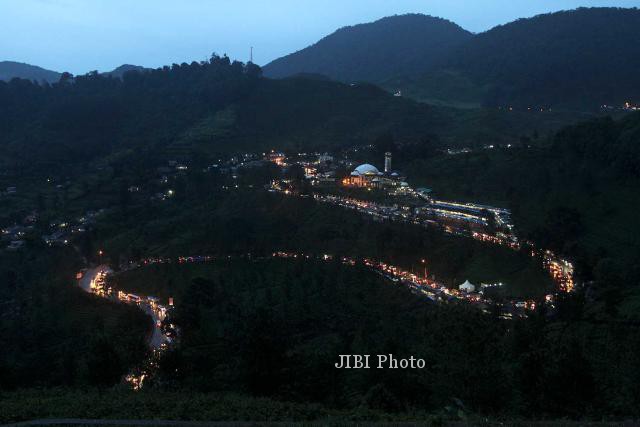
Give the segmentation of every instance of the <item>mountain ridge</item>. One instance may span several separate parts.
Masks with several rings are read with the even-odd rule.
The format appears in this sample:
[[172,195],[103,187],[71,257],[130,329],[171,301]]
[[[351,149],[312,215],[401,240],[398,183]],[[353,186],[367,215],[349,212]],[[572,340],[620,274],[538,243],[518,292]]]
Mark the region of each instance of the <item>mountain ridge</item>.
[[[575,9],[543,14],[502,24],[482,33],[472,34],[447,20],[416,14],[388,17],[371,23],[342,28],[306,48],[271,62],[264,67],[266,77],[279,78],[300,74],[321,74],[342,82],[364,81],[380,85],[389,91],[401,90],[402,94],[424,102],[461,107],[476,107],[557,108],[593,111],[605,104],[622,106],[625,101],[640,105],[640,90],[635,83],[635,72],[640,66],[640,13],[637,8],[594,7]],[[410,20],[416,26],[453,25],[465,34],[458,42],[445,46],[431,55],[416,48],[418,37],[390,37],[393,31],[406,35],[420,34],[426,30],[404,25],[410,30],[398,28]],[[376,49],[379,39],[384,39],[384,49]]]
[[[12,61],[0,61],[0,81],[9,81],[14,78],[24,79],[40,83],[45,82],[50,84],[58,82],[63,73],[46,69],[36,65]],[[110,71],[98,73],[107,76],[111,76],[117,78],[122,78],[125,73],[130,72],[145,72],[152,69],[141,66],[129,64],[123,64]]]
[[617,8],[581,8],[572,10],[539,15],[498,26],[476,36],[452,54],[441,69],[453,70],[462,76],[468,77],[477,87],[487,86],[481,103],[486,106],[543,107],[559,106],[568,108],[589,105],[592,109],[604,104],[622,105],[626,101],[640,101],[640,92],[637,88],[635,73],[640,66],[640,10]]
[[50,70],[34,65],[13,61],[0,61],[0,80],[7,81],[11,80],[13,78],[21,78],[29,80],[34,80],[40,82],[44,81],[50,83],[56,82],[61,78],[62,73]]
[[280,78],[302,73],[325,75],[339,81],[350,83],[356,81],[381,82],[389,75],[399,74],[412,74],[430,66],[437,61],[447,50],[473,35],[451,21],[423,14],[407,14],[387,17],[372,22],[343,27],[310,46],[273,61],[263,67],[266,77]]

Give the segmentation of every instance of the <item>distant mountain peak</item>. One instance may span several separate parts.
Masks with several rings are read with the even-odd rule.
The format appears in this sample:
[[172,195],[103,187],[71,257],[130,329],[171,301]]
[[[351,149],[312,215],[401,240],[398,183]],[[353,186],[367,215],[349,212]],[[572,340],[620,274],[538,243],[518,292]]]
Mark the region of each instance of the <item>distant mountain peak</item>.
[[54,83],[59,81],[61,73],[45,69],[41,67],[13,61],[0,61],[0,80],[8,81],[14,78],[19,78],[33,81],[42,82]]
[[418,14],[407,14],[386,17],[373,22],[344,27],[325,37],[314,44],[297,52],[278,59],[263,67],[264,76],[278,78],[301,74],[318,74],[346,82],[362,81],[381,82],[397,75],[417,75],[430,67],[452,48],[472,37],[472,34],[446,19]]
[[124,64],[117,67],[113,70],[109,72],[101,73],[104,75],[109,75],[113,77],[121,78],[125,73],[130,72],[144,72],[149,70],[149,69],[141,66],[129,64]]
[[407,96],[431,103],[459,106],[511,107],[529,110],[560,108],[575,110],[594,110],[605,104],[622,106],[624,102],[640,103],[640,87],[637,83],[637,71],[640,67],[640,10],[617,8],[581,8],[572,10],[549,13],[521,19],[498,26],[474,36],[451,51],[439,65],[417,77],[395,79],[383,83],[388,91],[402,90]]

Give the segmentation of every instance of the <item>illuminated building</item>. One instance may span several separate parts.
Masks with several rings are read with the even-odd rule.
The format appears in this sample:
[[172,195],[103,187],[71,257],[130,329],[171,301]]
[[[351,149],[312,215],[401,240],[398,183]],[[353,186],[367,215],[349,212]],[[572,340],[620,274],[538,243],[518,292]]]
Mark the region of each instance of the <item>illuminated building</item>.
[[272,152],[267,155],[267,160],[272,162],[279,166],[286,166],[286,156],[284,153],[271,151]]
[[346,181],[347,185],[359,187],[370,187],[374,186],[374,179],[382,175],[376,167],[372,165],[368,164],[362,164],[353,171],[350,176]]
[[[384,159],[385,173],[381,172],[374,166],[368,163],[362,164],[355,168],[348,178],[343,179],[343,185],[348,186],[366,188],[377,188],[400,187],[406,178],[399,173],[391,170],[391,153],[387,152]],[[404,183],[405,188],[409,185]]]

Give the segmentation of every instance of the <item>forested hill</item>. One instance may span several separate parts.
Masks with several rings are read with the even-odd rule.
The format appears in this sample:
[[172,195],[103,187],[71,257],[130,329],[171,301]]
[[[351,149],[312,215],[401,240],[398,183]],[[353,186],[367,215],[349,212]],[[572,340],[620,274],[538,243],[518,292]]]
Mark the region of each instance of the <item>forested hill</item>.
[[60,73],[42,68],[37,66],[11,61],[0,61],[0,80],[8,81],[14,78],[18,78],[37,81],[40,82],[46,82],[53,83],[58,81],[62,73]]
[[348,82],[360,81],[379,82],[397,75],[416,75],[429,68],[443,57],[449,50],[472,37],[470,33],[452,22],[439,18],[416,14],[383,18],[375,22],[342,28],[311,46],[276,60],[265,66],[264,71],[266,76],[279,78],[304,73],[322,74],[339,81]]
[[[604,104],[620,106],[626,101],[640,103],[640,87],[637,83],[637,73],[640,67],[640,9],[582,8],[576,10],[547,14],[502,25],[474,37],[457,49],[447,60],[445,65],[429,72],[413,82],[405,81],[405,90],[419,98],[449,102],[461,101],[493,106],[511,106],[515,108],[548,107],[594,110]],[[389,88],[395,88],[400,82],[389,82]]]
[[337,82],[298,78],[275,80],[263,78],[259,67],[215,56],[210,61],[172,66],[141,73],[125,73],[122,79],[102,75],[96,72],[76,77],[65,73],[58,84],[41,85],[25,80],[0,81],[0,168],[36,173],[81,164],[125,150],[143,149],[153,153],[167,152],[172,155],[197,156],[242,150],[254,152],[272,148],[323,149],[371,144],[379,137],[390,134],[400,143],[432,142],[442,137],[465,144],[470,139],[501,141],[515,139],[535,129],[545,132],[562,124],[564,119],[548,114],[536,114],[525,117],[510,113],[485,115],[438,108],[394,96],[377,87],[368,84],[348,85]]
[[118,149],[144,146],[148,148],[161,146],[173,140],[207,115],[215,112],[243,98],[261,81],[259,67],[252,64],[247,65],[217,56],[206,62],[176,65],[144,73],[125,73],[122,79],[102,75],[96,72],[76,77],[64,73],[60,82],[52,85],[40,85],[24,80],[13,80],[8,83],[0,82],[0,142],[5,163],[19,167],[23,165],[43,171],[43,162],[53,166],[87,161],[97,157],[109,155]]

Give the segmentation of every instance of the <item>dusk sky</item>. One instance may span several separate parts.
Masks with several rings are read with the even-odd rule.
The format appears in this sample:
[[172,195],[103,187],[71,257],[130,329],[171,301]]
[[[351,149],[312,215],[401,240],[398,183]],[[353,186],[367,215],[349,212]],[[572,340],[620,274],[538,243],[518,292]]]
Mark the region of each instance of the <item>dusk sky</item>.
[[541,0],[309,0],[190,0],[176,1],[152,0],[0,0],[0,59],[25,62],[58,71],[69,71],[77,75],[92,70],[106,71],[124,63],[155,67],[167,64],[204,60],[213,52],[228,54],[233,59],[248,60],[250,46],[254,46],[254,62],[263,65],[273,59],[300,49],[343,26],[372,21],[385,16],[415,12],[446,18],[473,32],[480,32],[521,17],[582,6],[640,7],[640,0],[603,0],[599,1]]

